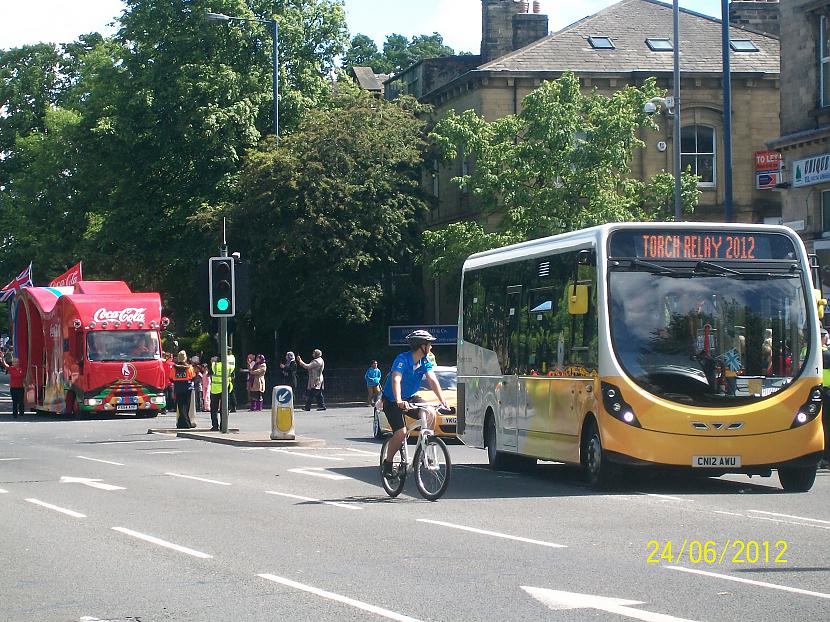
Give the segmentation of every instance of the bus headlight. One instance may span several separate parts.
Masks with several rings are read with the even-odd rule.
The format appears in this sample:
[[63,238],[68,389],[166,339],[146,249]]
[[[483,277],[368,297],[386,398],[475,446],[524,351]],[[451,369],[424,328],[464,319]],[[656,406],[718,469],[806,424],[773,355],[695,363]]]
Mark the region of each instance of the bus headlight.
[[603,402],[606,411],[612,416],[626,424],[640,428],[642,427],[635,414],[632,408],[622,397],[619,388],[606,382],[602,382],[601,387]]
[[102,404],[103,400],[99,398],[85,398],[83,403],[87,406],[98,406]]
[[153,404],[164,405],[166,400],[164,395],[158,395],[150,397],[150,402]]
[[821,387],[815,387],[810,393],[808,401],[801,405],[796,414],[790,428],[791,429],[799,427],[817,418],[821,411],[822,403],[822,394]]

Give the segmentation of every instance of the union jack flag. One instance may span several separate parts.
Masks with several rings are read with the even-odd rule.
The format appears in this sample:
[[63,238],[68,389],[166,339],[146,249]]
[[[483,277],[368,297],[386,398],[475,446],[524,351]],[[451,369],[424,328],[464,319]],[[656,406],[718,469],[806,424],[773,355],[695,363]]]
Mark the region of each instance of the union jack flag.
[[15,278],[0,290],[0,301],[6,301],[21,291],[25,287],[30,287],[34,285],[31,277],[32,263],[30,262],[29,266],[25,269]]
[[738,353],[737,349],[733,348],[723,353],[722,357],[725,365],[729,370],[733,372],[737,372],[741,369],[742,365],[739,353]]

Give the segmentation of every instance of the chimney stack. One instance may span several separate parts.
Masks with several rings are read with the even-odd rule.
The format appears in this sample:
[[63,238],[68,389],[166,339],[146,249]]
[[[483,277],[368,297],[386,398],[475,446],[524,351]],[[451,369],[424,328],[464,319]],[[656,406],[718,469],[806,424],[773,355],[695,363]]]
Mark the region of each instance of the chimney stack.
[[778,37],[780,32],[779,15],[779,0],[732,0],[729,5],[729,24]]
[[482,22],[481,63],[484,64],[529,44],[548,35],[548,16],[540,14],[540,2],[533,2],[533,13],[529,13],[530,2],[523,0],[482,0]]
[[533,3],[533,13],[536,14],[540,14],[541,12],[541,5],[539,1],[538,0],[534,0]]

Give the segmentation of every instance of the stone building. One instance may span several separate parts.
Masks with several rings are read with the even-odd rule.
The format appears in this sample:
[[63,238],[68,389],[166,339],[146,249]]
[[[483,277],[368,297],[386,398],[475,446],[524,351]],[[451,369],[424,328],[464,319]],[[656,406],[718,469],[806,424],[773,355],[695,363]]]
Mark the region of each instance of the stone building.
[[830,181],[830,0],[789,0],[780,6],[781,67],[780,136],[768,142],[768,147],[780,151],[782,158],[783,220],[801,234],[809,251],[816,252],[823,267],[823,281],[826,292],[830,283]]
[[[435,106],[436,115],[472,109],[489,120],[520,112],[523,98],[545,80],[555,80],[568,70],[578,74],[584,87],[607,95],[627,85],[639,86],[652,75],[670,95],[673,87],[673,6],[654,0],[623,0],[548,35],[548,16],[541,13],[540,4],[507,0],[482,0],[482,38],[481,55],[421,61],[385,82],[387,97],[405,91]],[[764,142],[779,135],[779,40],[756,26],[776,21],[759,18],[760,12],[737,11],[746,28],[730,27],[732,86],[733,215],[736,220],[749,222],[780,221],[780,192],[756,189],[755,152],[766,149]],[[700,177],[701,198],[696,220],[722,220],[724,212],[723,161],[723,104],[721,43],[722,29],[720,20],[681,8],[680,23],[681,77],[681,146],[684,169],[688,164]],[[476,215],[470,197],[449,180],[463,172],[468,163],[460,161],[451,164],[431,163],[424,179],[425,186],[436,198],[429,225],[436,227]],[[644,131],[641,137],[647,146],[633,155],[632,176],[645,179],[663,170],[672,172],[672,119],[662,114],[657,120],[660,132]],[[448,291],[433,304],[426,317],[437,323],[453,322],[457,314],[457,292]],[[777,3],[763,2],[765,9],[778,8]]]

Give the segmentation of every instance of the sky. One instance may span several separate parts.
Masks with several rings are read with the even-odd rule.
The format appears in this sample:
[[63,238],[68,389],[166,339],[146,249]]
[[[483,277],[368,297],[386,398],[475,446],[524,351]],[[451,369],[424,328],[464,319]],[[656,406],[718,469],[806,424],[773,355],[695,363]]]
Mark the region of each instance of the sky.
[[[437,32],[443,36],[445,44],[457,51],[479,53],[481,32],[481,0],[344,0],[350,34],[365,34],[374,39],[381,48],[386,36],[393,33],[412,36]],[[81,34],[96,31],[109,36],[115,29],[109,25],[120,14],[124,6],[121,0],[0,0],[0,50],[44,41],[71,42]],[[551,32],[557,30],[614,3],[614,0],[541,0],[541,12],[549,15]],[[680,7],[719,18],[721,13],[721,0],[680,0]]]

